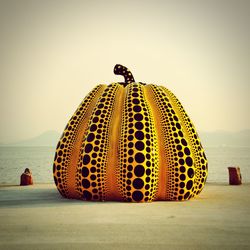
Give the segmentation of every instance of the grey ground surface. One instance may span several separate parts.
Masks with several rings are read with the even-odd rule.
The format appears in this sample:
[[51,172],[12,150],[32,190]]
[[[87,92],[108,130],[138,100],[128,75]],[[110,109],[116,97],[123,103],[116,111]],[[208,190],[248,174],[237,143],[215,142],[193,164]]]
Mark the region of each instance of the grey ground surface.
[[184,202],[125,203],[117,202],[87,202],[63,199],[52,184],[43,184],[25,187],[13,186],[0,187],[0,249],[123,249],[250,249],[250,184],[244,184],[240,186],[231,186],[224,184],[208,184],[196,199]]

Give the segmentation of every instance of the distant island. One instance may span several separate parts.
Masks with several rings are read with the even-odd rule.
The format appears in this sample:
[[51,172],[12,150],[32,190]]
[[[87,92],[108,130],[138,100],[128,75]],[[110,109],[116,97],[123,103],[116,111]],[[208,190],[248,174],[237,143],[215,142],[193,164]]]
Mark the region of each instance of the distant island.
[[[243,131],[235,132],[218,131],[210,132],[197,132],[200,137],[203,147],[217,147],[221,146],[240,147],[250,147],[250,130],[241,130]],[[59,132],[51,130],[52,131],[47,131],[36,137],[29,139],[9,144],[0,144],[0,146],[43,146],[56,147],[58,141],[61,135]]]
[[47,131],[35,137],[29,139],[16,142],[7,144],[0,144],[0,146],[23,146],[21,147],[30,146],[40,146],[55,147],[57,144],[61,135],[59,132],[52,130],[48,131]]

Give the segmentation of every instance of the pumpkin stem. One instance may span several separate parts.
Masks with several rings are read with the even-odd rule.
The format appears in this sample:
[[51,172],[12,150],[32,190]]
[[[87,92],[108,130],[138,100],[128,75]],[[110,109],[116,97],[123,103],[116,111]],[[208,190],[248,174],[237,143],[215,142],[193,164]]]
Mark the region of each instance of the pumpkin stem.
[[116,64],[114,68],[114,74],[119,75],[120,75],[124,76],[125,80],[125,84],[124,85],[123,83],[124,87],[128,85],[130,83],[135,82],[134,78],[132,74],[129,70],[129,69],[124,66],[120,65],[121,64]]

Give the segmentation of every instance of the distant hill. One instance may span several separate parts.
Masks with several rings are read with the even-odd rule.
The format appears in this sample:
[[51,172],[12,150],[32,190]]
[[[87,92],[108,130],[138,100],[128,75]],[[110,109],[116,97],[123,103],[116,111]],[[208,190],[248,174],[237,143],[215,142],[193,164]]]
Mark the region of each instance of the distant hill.
[[15,143],[0,145],[3,146],[48,146],[55,147],[57,144],[61,135],[56,131],[54,131],[50,130],[52,131],[47,131],[36,137],[21,141]]
[[210,132],[202,132],[198,133],[200,137],[202,144],[204,147],[223,146],[242,147],[250,147],[250,130],[241,130],[243,131],[235,132],[218,131]]
[[[234,132],[219,131],[209,132],[198,132],[199,135],[203,146],[206,147],[222,146],[243,147],[250,147],[250,130],[242,130],[244,131]],[[58,141],[61,135],[59,132],[55,131],[48,131],[36,137],[26,140],[14,143],[2,145],[0,146],[47,146],[56,147]]]

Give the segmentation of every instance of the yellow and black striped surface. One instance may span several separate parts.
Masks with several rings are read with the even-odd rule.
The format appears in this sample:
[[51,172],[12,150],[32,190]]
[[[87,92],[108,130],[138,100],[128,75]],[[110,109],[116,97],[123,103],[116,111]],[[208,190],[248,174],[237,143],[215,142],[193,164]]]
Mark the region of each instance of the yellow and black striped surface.
[[56,151],[53,169],[55,184],[63,197],[98,201],[109,200],[143,202],[150,202],[156,200],[187,200],[198,194],[203,189],[207,176],[207,160],[194,126],[177,98],[166,87],[135,82],[131,73],[124,67],[120,65],[116,65],[114,72],[125,77],[125,83],[113,83],[109,85],[99,85],[87,95],[74,114],[67,125],[59,142]]

